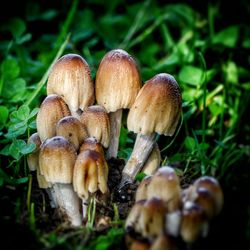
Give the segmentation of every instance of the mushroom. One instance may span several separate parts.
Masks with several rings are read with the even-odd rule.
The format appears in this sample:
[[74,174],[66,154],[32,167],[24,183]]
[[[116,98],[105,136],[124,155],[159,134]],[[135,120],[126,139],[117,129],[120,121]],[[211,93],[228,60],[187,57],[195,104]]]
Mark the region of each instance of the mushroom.
[[80,212],[80,207],[79,200],[76,194],[73,189],[72,183],[73,175],[73,170],[76,158],[76,152],[72,144],[71,144],[63,137],[59,136],[55,136],[54,138],[48,139],[42,144],[39,156],[39,164],[41,173],[45,178],[46,181],[51,183],[55,194],[56,204],[58,204],[59,212],[64,218],[66,222],[73,226],[80,226],[82,223],[82,218]]
[[70,112],[67,105],[61,97],[57,95],[53,94],[48,96],[47,96],[42,103],[37,115],[36,123],[37,125],[37,130],[40,138],[42,142],[49,138],[50,138],[56,135],[56,125],[59,120],[64,117],[70,115]]
[[27,156],[27,160],[28,166],[31,172],[32,171],[36,171],[39,165],[39,150],[41,143],[40,137],[39,137],[38,133],[35,133],[31,135],[28,140],[28,144],[29,144],[33,143],[36,146],[34,151]]
[[160,234],[154,241],[150,248],[150,250],[178,250],[178,249],[174,240],[172,237],[166,234]]
[[99,105],[94,105],[86,108],[83,112],[80,117],[80,120],[82,123],[86,128],[89,136],[91,137],[95,137],[99,143],[100,142],[106,149],[109,145],[110,139],[110,127],[109,118],[105,108]]
[[142,200],[146,200],[148,197],[148,186],[152,178],[152,176],[146,176],[141,182],[138,187],[135,194],[135,200],[136,202]]
[[108,166],[103,155],[98,152],[91,150],[85,150],[80,153],[77,158],[75,164],[74,168],[73,181],[73,186],[75,191],[82,200],[83,217],[86,218],[86,203],[88,202],[89,196],[93,196],[98,190],[103,194],[107,194],[108,192],[107,179],[108,181]]
[[102,155],[104,155],[104,151],[102,145],[98,142],[96,138],[92,137],[87,137],[89,138],[86,138],[80,148],[80,152],[88,150],[92,150],[98,152]]
[[68,117],[63,117],[63,118],[59,120],[56,126],[56,135],[65,137],[75,148],[77,151],[79,148],[79,147],[88,136],[87,130],[86,129],[82,123],[76,117],[72,116],[66,116]]
[[156,172],[160,165],[161,160],[161,156],[159,148],[156,142],[155,144],[152,151],[149,156],[144,165],[141,171],[147,175],[152,175]]
[[209,225],[205,215],[204,212],[203,208],[196,204],[192,202],[186,202],[183,209],[182,214],[182,219],[180,229],[180,234],[183,240],[188,244],[192,244],[196,241],[201,237],[206,237],[208,233],[208,229]]
[[146,82],[139,92],[134,103],[131,108],[128,115],[127,123],[129,131],[132,131],[138,135],[131,155],[122,172],[122,180],[120,186],[121,189],[126,183],[134,181],[136,174],[140,171],[152,150],[156,139],[156,134],[163,134],[169,136],[173,135],[177,126],[181,112],[181,95],[179,86],[173,76],[162,72]]
[[97,103],[105,108],[109,114],[111,130],[110,139],[110,144],[107,153],[107,160],[113,157],[116,158],[117,156],[119,140],[121,123],[122,119],[122,109],[126,109],[131,107],[141,87],[141,80],[138,68],[134,59],[125,51],[120,49],[112,50],[105,55],[102,60],[97,71],[96,78],[96,84],[95,86]]
[[90,105],[94,104],[94,85],[90,73],[90,69],[88,64],[80,55],[74,54],[66,54],[59,59],[54,65],[48,77],[47,90],[48,95],[52,94],[56,94],[62,97],[67,104],[73,116],[78,117],[81,113],[83,109]]

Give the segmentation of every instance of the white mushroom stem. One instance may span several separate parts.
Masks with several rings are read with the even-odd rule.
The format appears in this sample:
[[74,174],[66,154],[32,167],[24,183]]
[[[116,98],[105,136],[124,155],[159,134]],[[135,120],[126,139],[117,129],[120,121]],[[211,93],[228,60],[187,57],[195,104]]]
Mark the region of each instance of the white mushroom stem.
[[82,198],[81,201],[82,199],[82,212],[83,220],[85,221],[87,217],[88,205],[88,201],[86,199]]
[[72,184],[63,184],[57,183],[53,185],[53,186],[56,202],[58,204],[58,208],[60,212],[61,213],[66,217],[66,221],[68,221],[73,227],[77,227],[82,225],[82,216],[80,212],[80,204],[79,199],[76,193],[74,192]]
[[138,172],[141,170],[149,156],[154,146],[155,141],[156,137],[156,133],[154,133],[150,135],[143,135],[139,133],[140,134],[137,134],[136,140],[132,153],[122,172],[122,179],[118,189],[120,189],[125,185],[128,183],[132,183],[134,180]]
[[118,111],[112,112],[109,113],[110,125],[110,143],[107,152],[106,157],[107,159],[116,158],[117,156],[119,144],[120,131],[121,127],[122,117],[122,109],[119,109]]

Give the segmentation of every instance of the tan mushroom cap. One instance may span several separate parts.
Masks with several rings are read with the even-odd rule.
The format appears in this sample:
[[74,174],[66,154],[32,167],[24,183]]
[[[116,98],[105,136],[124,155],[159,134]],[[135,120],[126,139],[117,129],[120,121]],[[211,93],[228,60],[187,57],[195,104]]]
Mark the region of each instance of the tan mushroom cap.
[[172,212],[179,209],[181,202],[181,189],[179,179],[173,168],[166,166],[159,168],[155,174],[153,176],[148,186],[148,199],[154,197],[161,199],[166,203],[168,208],[169,212]]
[[146,200],[148,197],[148,186],[152,178],[152,176],[146,176],[141,182],[138,187],[136,191],[135,198],[135,200],[136,202],[140,200]]
[[48,79],[47,88],[47,94],[56,94],[61,96],[65,101],[68,105],[71,111],[75,113],[79,109],[83,110],[86,107],[94,103],[94,85],[90,73],[90,69],[88,64],[80,55],[74,54],[66,54],[59,59],[54,65],[51,71]]
[[175,131],[176,127],[178,123],[181,112],[181,95],[179,86],[174,77],[166,73],[158,74],[146,82],[141,89],[136,99],[129,112],[127,121],[128,129],[136,133],[140,133],[145,135],[149,135],[155,132],[161,134],[172,136]]
[[27,143],[29,144],[34,143],[36,147],[34,151],[27,156],[27,160],[28,166],[31,172],[32,171],[36,171],[39,166],[39,151],[41,143],[40,137],[39,137],[38,133],[33,133],[29,138]]
[[39,188],[45,189],[47,188],[51,188],[52,186],[52,184],[51,183],[46,181],[45,177],[40,173],[40,169],[38,167],[37,169],[37,180]]
[[161,160],[161,154],[158,146],[156,142],[154,146],[154,147],[142,169],[141,172],[145,173],[147,175],[153,175],[157,170],[160,166]]
[[109,145],[110,139],[110,124],[108,115],[104,107],[103,107],[99,105],[92,105],[94,106],[90,106],[85,109],[84,110],[80,117],[80,120],[85,127],[86,127],[88,134],[91,137],[95,137],[106,149]]
[[98,142],[96,138],[92,137],[87,137],[89,138],[86,138],[80,148],[80,152],[82,152],[88,150],[92,150],[98,152],[102,155],[104,155],[104,151],[102,145]]
[[46,181],[53,183],[63,183],[67,184],[72,183],[73,174],[73,170],[76,158],[76,152],[72,144],[71,144],[63,137],[59,136],[55,136],[54,138],[48,139],[42,144],[39,156],[39,163],[41,174],[45,176]]
[[38,113],[36,121],[38,133],[42,142],[47,139],[52,137],[56,135],[56,125],[59,120],[64,117],[70,115],[70,112],[67,105],[61,97],[53,94],[46,97],[42,103]]
[[79,147],[88,136],[87,130],[86,129],[82,123],[75,117],[71,116],[67,116],[59,120],[56,126],[56,135],[65,137],[68,141],[74,145],[75,149],[77,150],[80,148]]
[[139,241],[133,241],[130,247],[129,246],[129,250],[149,250],[151,249],[148,243],[143,242]]
[[141,80],[138,68],[134,59],[125,51],[121,49],[112,50],[105,55],[102,60],[97,71],[96,78],[96,95],[97,103],[101,105],[109,112],[114,112],[119,109],[123,109],[130,108],[134,101],[141,87]]
[[169,236],[165,234],[160,234],[162,235],[159,235],[153,243],[150,249],[151,250],[178,250],[178,249],[175,242],[174,243],[174,239]]
[[86,151],[82,151],[78,156],[74,167],[73,184],[74,189],[80,198],[88,199],[90,193],[96,193],[99,189],[103,195],[108,192],[107,180],[108,178],[108,166],[105,160],[103,155],[95,151],[88,150]]

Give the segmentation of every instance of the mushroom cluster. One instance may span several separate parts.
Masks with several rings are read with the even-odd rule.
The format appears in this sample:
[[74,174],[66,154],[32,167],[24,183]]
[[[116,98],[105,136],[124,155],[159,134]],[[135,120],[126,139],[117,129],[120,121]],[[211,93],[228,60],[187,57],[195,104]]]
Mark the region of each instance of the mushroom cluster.
[[169,249],[178,249],[180,242],[189,246],[198,241],[199,239],[208,235],[210,223],[221,211],[223,204],[223,192],[218,182],[214,177],[208,176],[204,176],[197,179],[186,189],[181,189],[179,178],[174,169],[167,166],[163,166],[158,169],[154,175],[145,177],[138,187],[135,197],[135,203],[128,216],[126,222],[126,242],[129,249]]

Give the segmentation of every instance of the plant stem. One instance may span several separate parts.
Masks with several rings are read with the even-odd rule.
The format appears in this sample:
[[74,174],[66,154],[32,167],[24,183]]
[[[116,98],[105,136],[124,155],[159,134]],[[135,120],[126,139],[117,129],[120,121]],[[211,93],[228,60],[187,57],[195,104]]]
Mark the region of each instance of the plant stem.
[[115,112],[113,112],[109,113],[110,125],[110,142],[109,147],[107,151],[106,158],[109,159],[113,157],[114,158],[118,157],[117,156],[119,144],[120,131],[121,127],[122,117],[122,109],[120,109]]
[[29,178],[28,186],[27,199],[26,203],[27,205],[28,213],[30,213],[30,207],[31,197],[32,183],[32,176],[30,173]]

